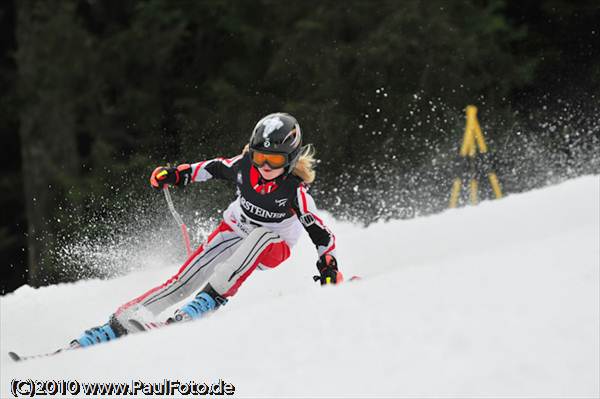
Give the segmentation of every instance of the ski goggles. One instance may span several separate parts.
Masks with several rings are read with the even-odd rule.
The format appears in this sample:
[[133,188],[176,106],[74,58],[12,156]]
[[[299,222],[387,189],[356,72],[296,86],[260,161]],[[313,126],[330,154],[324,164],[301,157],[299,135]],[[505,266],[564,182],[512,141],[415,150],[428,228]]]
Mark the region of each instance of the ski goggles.
[[287,156],[283,154],[268,153],[264,153],[259,151],[251,150],[250,152],[252,161],[254,165],[258,167],[262,167],[266,162],[271,168],[276,169],[284,167],[287,163]]

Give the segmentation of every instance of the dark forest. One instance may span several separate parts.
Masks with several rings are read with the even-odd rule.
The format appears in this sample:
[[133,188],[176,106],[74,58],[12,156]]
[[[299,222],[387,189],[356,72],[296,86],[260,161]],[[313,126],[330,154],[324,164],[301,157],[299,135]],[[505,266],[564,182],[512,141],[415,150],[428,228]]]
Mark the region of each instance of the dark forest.
[[[63,1],[7,0],[0,5],[0,127],[3,167],[0,182],[2,194],[0,293],[10,292],[24,284],[38,286],[92,276],[107,277],[114,271],[88,264],[90,260],[67,249],[79,244],[107,248],[127,239],[135,245],[144,233],[170,222],[161,195],[150,188],[147,179],[155,166],[240,154],[256,122],[269,112],[291,112],[300,122],[307,142],[315,145],[319,162],[312,191],[320,206],[338,218],[367,225],[376,221],[419,216],[446,210],[453,178],[466,172],[458,153],[464,127],[464,106],[478,105],[480,121],[492,153],[489,160],[508,195],[584,174],[600,173],[600,2],[579,0],[343,1],[168,1]],[[200,223],[213,224],[233,193],[228,186],[213,182],[194,189],[185,198],[172,191],[186,217]]]

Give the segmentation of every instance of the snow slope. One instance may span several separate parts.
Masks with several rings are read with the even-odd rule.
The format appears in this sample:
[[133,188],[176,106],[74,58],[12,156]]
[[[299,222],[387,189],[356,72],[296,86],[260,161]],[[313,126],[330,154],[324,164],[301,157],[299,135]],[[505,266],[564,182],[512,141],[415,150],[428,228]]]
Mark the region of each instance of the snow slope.
[[298,397],[303,396],[398,397],[599,397],[600,307],[600,177],[587,176],[552,187],[423,218],[375,224],[366,229],[332,220],[331,225],[338,237],[339,259],[345,275],[360,274],[364,280],[324,289],[311,282],[316,254],[307,238],[300,242],[291,260],[273,271],[256,272],[226,307],[207,319],[146,333],[88,349],[16,364],[6,356],[9,350],[25,353],[44,352],[63,345],[86,329],[103,321],[118,305],[168,277],[179,265],[151,266],[111,281],[92,280],[35,289],[26,286],[0,299],[1,321],[1,398],[10,397],[10,381],[15,378],[58,379],[105,382],[161,381],[165,378],[213,382],[220,378],[236,385],[236,396]]

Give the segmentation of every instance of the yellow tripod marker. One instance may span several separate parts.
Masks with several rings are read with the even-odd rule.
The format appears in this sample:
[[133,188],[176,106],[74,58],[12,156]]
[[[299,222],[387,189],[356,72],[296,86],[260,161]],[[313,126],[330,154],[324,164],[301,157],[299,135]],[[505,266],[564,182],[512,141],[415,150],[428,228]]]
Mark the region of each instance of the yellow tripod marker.
[[[471,161],[469,165],[473,165],[473,161],[478,152],[481,154],[485,154],[489,151],[477,118],[477,107],[470,105],[466,109],[466,125],[461,148],[459,153],[461,157]],[[449,205],[450,208],[454,208],[457,206],[462,184],[461,178],[457,177],[454,181],[452,188]],[[478,183],[475,172],[470,176],[469,189],[469,196],[472,204],[478,204]],[[503,196],[499,181],[496,175],[492,170],[487,173],[493,191],[496,198],[500,198]]]

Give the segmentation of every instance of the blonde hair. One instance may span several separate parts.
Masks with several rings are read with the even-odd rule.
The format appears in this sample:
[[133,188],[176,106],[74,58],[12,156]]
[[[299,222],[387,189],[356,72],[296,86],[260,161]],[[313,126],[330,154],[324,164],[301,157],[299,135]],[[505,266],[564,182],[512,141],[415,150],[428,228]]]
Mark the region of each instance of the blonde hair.
[[302,148],[300,156],[292,172],[295,175],[301,178],[305,183],[309,184],[315,181],[316,174],[314,168],[316,161],[314,157],[315,153],[314,147],[310,144],[309,144]]
[[[297,162],[291,173],[302,179],[304,183],[310,184],[315,181],[316,173],[314,167],[317,161],[314,156],[315,152],[314,148],[310,143],[301,149],[301,153]],[[246,144],[242,152],[242,155],[249,151],[249,144]]]

